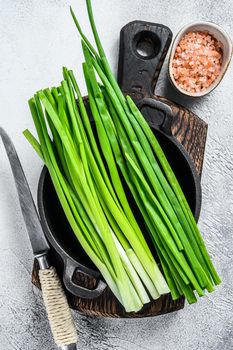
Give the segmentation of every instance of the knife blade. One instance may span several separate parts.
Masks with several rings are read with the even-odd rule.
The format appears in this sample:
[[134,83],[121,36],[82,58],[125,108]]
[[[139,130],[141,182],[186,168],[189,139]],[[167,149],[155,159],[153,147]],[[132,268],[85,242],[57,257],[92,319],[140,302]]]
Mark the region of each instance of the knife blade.
[[55,268],[50,265],[47,256],[50,248],[44,235],[40,221],[25,174],[12,141],[3,128],[0,126],[0,133],[11,167],[17,190],[21,209],[28,233],[34,255],[38,262],[40,267],[39,274],[43,298],[46,308],[54,340],[61,350],[76,350],[77,334],[67,300],[60,281]]
[[21,164],[14,146],[10,138],[7,134],[4,129],[0,127],[0,133],[10,164],[14,178],[20,203],[21,209],[28,233],[30,240],[34,256],[39,260],[41,256],[46,256],[50,248],[44,235],[39,218],[32,196],[28,183]]

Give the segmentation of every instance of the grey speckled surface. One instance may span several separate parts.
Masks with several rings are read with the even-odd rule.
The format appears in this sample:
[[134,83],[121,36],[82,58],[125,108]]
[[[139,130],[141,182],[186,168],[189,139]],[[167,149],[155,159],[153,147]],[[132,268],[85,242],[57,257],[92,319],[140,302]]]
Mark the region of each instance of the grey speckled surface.
[[[98,349],[135,350],[228,350],[233,349],[233,205],[233,85],[233,64],[221,85],[210,95],[198,100],[181,99],[167,83],[165,66],[161,76],[159,87],[157,92],[188,106],[209,124],[209,128],[202,182],[203,194],[202,212],[199,224],[212,258],[222,278],[223,282],[213,294],[201,299],[196,305],[188,306],[182,311],[161,317],[137,320],[120,320],[100,318],[91,318],[76,314],[75,319],[80,336],[79,349],[86,350]],[[85,11],[84,0],[18,0],[0,0],[0,44],[1,48],[0,75],[0,124],[4,126],[13,138],[35,198],[38,178],[42,165],[21,134],[22,129],[33,126],[26,103],[29,96],[37,89],[57,83],[61,77],[61,65],[66,65],[77,69],[80,74],[81,54],[78,38],[69,16],[68,5],[79,6],[79,16],[84,27],[89,32],[85,19]],[[40,293],[31,286],[32,255],[19,208],[9,166],[1,144],[0,147],[0,350],[50,350],[55,349],[50,333]],[[118,44],[118,34],[121,27],[135,18],[167,24],[175,34],[181,26],[196,19],[211,20],[223,26],[233,36],[233,2],[229,0],[197,0],[193,1],[185,0],[128,0],[93,0],[98,26],[111,63],[116,71]]]

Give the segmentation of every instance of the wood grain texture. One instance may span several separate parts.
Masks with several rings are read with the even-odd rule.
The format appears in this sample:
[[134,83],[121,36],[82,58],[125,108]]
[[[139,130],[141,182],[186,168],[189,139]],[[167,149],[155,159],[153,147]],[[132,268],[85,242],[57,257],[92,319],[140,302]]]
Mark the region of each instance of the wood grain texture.
[[[123,307],[117,300],[109,288],[107,288],[100,297],[95,299],[85,299],[79,298],[66,291],[67,298],[70,306],[72,308],[87,315],[103,316],[110,317],[122,317],[133,318],[148,317],[163,314],[181,309],[184,307],[184,299],[183,297],[177,300],[178,301],[173,301],[170,294],[161,297],[157,300],[145,305],[139,312],[135,313],[126,313]],[[96,284],[96,279],[90,279],[85,275],[79,272],[75,272],[73,279],[77,283],[89,288],[94,288]],[[34,262],[32,277],[32,283],[39,288],[41,288],[38,276],[38,264],[36,260]],[[60,271],[59,276],[62,277],[61,270]]]
[[[79,298],[66,291],[67,297],[71,308],[75,309],[84,314],[89,315],[97,315],[112,317],[119,317],[136,318],[154,316],[182,309],[184,306],[184,299],[182,296],[178,301],[173,301],[170,295],[163,296],[157,300],[146,305],[137,313],[126,313],[109,288],[107,288],[102,295],[98,298],[91,300]],[[198,174],[201,175],[204,157],[205,144],[207,133],[207,124],[192,112],[165,99],[166,98],[156,97],[171,106],[174,114],[172,126],[172,133],[185,148],[193,161],[196,167]],[[90,289],[95,287],[97,282],[94,278],[90,279],[88,276],[76,271],[73,278],[74,282]],[[38,265],[36,261],[34,262],[32,277],[32,283],[40,289],[40,285],[38,275]],[[57,266],[56,252],[52,252],[51,259],[62,279],[62,266]]]
[[208,126],[203,120],[189,110],[179,105],[179,106],[165,98],[159,97],[159,99],[166,103],[171,107],[173,111],[174,119],[172,126],[172,133],[177,139],[184,147],[188,153],[190,157],[194,163],[199,176],[201,176],[204,158],[205,147],[207,134]]
[[118,65],[118,82],[121,87],[122,91],[129,93],[135,92],[137,100],[153,93],[163,64],[172,39],[172,32],[168,27],[161,24],[141,21],[136,20],[127,24],[121,29],[120,36],[119,58]]

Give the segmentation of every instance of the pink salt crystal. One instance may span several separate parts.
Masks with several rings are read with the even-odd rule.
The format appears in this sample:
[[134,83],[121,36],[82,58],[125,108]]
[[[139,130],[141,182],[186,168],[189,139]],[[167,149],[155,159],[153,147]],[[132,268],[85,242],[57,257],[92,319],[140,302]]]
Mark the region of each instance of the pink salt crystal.
[[222,43],[218,41],[207,32],[189,32],[181,39],[177,47],[173,58],[172,65],[173,68],[172,73],[177,84],[183,89],[190,92],[198,92],[203,90],[210,86],[217,77],[219,75],[222,62]]

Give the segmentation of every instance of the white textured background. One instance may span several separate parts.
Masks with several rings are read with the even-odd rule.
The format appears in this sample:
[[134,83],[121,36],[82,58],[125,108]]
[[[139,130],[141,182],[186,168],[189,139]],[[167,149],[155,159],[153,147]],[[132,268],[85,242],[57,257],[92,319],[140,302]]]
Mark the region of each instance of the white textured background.
[[[232,65],[220,86],[207,97],[193,101],[188,99],[184,100],[175,94],[167,82],[165,64],[157,92],[189,107],[209,124],[208,136],[202,182],[203,198],[201,218],[199,223],[211,255],[223,282],[213,294],[201,299],[198,303],[179,312],[155,318],[136,320],[121,320],[85,317],[78,314],[74,314],[80,336],[79,349],[85,350],[104,349],[129,350],[229,350],[233,349],[233,189],[233,110]],[[33,128],[26,101],[37,89],[57,84],[61,77],[61,66],[66,65],[77,70],[81,74],[80,66],[82,59],[78,37],[71,20],[68,9],[70,3],[74,6],[85,30],[89,34],[90,30],[87,24],[84,0],[0,0],[0,123],[8,132],[14,141],[30,184],[34,197],[36,197],[37,183],[42,164],[24,139],[21,133],[24,128]],[[9,166],[2,146],[0,143],[0,350],[50,350],[55,349],[49,329],[40,293],[31,286],[32,254],[17,200],[16,193]],[[232,37],[233,33],[233,0],[193,0],[93,0],[97,23],[106,51],[115,70],[117,65],[118,37],[121,27],[131,20],[139,19],[166,24],[175,32],[183,25],[196,19],[211,20],[221,25]]]

